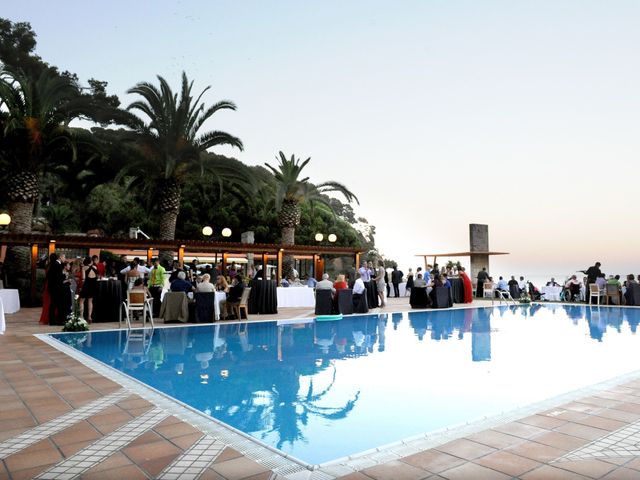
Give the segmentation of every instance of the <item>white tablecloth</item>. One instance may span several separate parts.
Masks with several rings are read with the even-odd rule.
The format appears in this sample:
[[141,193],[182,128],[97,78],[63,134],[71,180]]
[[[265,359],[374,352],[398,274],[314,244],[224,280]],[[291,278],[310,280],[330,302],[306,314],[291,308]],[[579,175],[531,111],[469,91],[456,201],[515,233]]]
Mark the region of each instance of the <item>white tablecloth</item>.
[[551,286],[543,286],[541,289],[541,293],[544,294],[544,300],[551,301],[560,301],[560,294],[562,291],[562,287],[556,286],[557,287]]
[[221,311],[226,308],[226,292],[215,292],[215,296],[214,309],[215,313],[214,317],[216,321],[220,319]]
[[4,334],[5,328],[5,321],[3,303],[1,297],[0,299],[0,335],[3,334]]
[[[403,282],[399,284],[399,289],[400,297],[404,297],[406,293],[406,282]],[[390,298],[394,298],[394,288],[393,283],[390,283]],[[386,296],[386,292],[385,290],[385,294]]]
[[20,310],[20,306],[19,293],[17,289],[0,289],[0,299],[2,300],[4,307],[4,312],[8,314],[16,313]]
[[278,307],[314,307],[315,305],[314,289],[307,287],[277,287],[277,299]]

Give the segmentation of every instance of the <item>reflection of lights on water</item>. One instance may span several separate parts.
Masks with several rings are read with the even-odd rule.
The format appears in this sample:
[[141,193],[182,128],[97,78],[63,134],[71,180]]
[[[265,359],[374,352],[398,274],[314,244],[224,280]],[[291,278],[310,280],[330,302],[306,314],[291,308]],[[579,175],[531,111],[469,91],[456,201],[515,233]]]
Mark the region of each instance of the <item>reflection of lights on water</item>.
[[206,408],[204,411],[205,414],[210,415],[212,414],[210,413],[212,413],[210,408]]
[[321,367],[323,363],[323,360],[321,359],[316,359],[315,363],[316,367]]
[[220,374],[222,378],[228,378],[229,374],[229,371],[225,369],[220,371]]
[[208,384],[209,375],[205,373],[200,375],[201,380],[201,384]]

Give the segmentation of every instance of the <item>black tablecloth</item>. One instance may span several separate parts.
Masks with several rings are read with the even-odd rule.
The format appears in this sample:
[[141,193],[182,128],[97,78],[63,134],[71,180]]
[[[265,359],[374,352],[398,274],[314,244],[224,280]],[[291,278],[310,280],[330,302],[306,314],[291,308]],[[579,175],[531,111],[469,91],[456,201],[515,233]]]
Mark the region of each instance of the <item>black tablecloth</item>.
[[[93,300],[93,322],[113,322],[118,321],[121,307],[124,299],[124,292],[122,288],[122,283],[118,280],[97,281],[97,293]],[[87,312],[86,307],[84,312]]]
[[379,305],[379,297],[377,291],[377,284],[373,280],[369,282],[365,282],[365,284],[367,295],[368,308],[377,308]]
[[451,285],[451,294],[453,303],[464,303],[464,287],[463,280],[458,277],[449,278]]
[[248,304],[249,314],[277,314],[277,283],[273,280],[262,280],[258,279],[253,281],[251,284],[251,290]]
[[430,303],[427,293],[426,287],[415,287],[410,290],[410,304],[412,308],[426,308]]

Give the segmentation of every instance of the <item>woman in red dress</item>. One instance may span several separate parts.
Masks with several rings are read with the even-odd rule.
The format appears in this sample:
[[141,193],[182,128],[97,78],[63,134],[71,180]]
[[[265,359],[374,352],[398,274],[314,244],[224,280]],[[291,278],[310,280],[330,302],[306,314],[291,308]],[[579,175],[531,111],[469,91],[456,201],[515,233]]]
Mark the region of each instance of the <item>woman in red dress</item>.
[[459,275],[462,279],[464,288],[464,303],[472,303],[473,299],[472,294],[472,284],[470,279],[466,273],[464,268],[460,268]]

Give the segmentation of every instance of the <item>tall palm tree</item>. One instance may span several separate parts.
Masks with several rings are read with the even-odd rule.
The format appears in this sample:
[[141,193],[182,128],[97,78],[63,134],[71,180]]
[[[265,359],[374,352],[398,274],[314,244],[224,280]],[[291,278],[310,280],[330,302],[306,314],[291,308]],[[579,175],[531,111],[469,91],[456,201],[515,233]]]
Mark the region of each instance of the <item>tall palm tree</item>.
[[[74,80],[47,69],[36,78],[30,78],[21,73],[0,69],[0,167],[6,187],[9,212],[12,218],[10,228],[13,233],[31,233],[34,206],[40,195],[40,175],[51,165],[54,154],[64,148],[74,151],[73,140],[74,134],[69,127],[69,123],[87,112],[87,103],[80,98],[80,91]],[[7,264],[15,279],[23,276],[29,269],[29,248],[15,247],[8,252]]]
[[[269,164],[264,164],[273,173],[275,180],[275,207],[278,214],[278,223],[281,229],[281,243],[286,246],[295,244],[295,228],[300,225],[301,213],[301,204],[306,203],[312,204],[317,203],[326,205],[331,211],[335,211],[326,194],[332,192],[337,192],[342,194],[348,202],[354,201],[359,204],[357,197],[343,184],[333,181],[328,181],[315,185],[309,182],[309,177],[302,177],[301,172],[310,161],[310,157],[302,162],[293,155],[289,160],[281,150],[276,158],[279,162],[276,168]],[[283,275],[289,276],[293,266],[293,257],[286,254],[283,264]]]
[[[174,93],[166,80],[158,75],[159,87],[147,82],[140,82],[126,93],[142,96],[128,106],[126,112],[121,112],[119,120],[134,130],[142,155],[121,171],[121,176],[133,176],[133,185],[143,184],[154,193],[159,212],[159,238],[171,240],[175,238],[176,223],[180,208],[182,187],[191,173],[207,171],[217,176],[218,180],[240,176],[237,172],[231,171],[215,156],[203,155],[206,150],[219,145],[231,145],[241,150],[243,146],[240,139],[222,131],[211,131],[200,133],[204,123],[220,110],[236,110],[236,104],[225,99],[206,108],[201,99],[211,87],[207,87],[196,96],[192,95],[193,84],[183,71],[180,95]],[[162,259],[167,260],[173,257],[173,252],[161,252]],[[134,111],[147,117],[147,122],[136,115]]]

